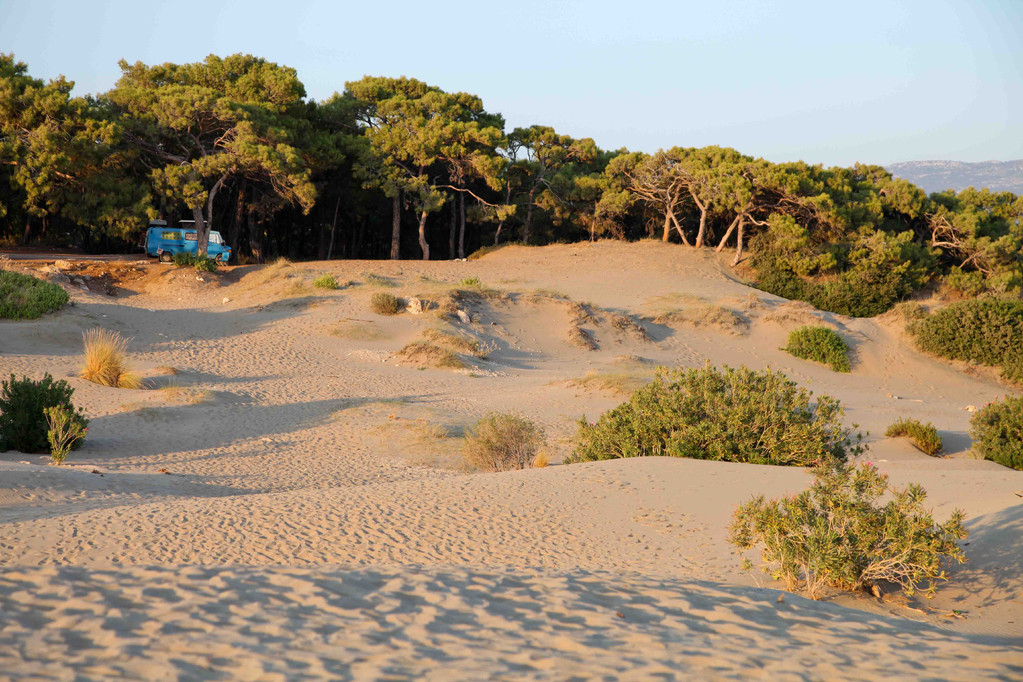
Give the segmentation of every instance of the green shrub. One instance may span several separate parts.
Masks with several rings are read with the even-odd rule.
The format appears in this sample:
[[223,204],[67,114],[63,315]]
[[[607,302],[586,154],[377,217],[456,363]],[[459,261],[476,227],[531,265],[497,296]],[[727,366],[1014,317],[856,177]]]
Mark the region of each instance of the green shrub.
[[811,405],[810,394],[780,373],[767,370],[756,372],[743,367],[718,369],[709,366],[701,369],[659,370],[653,382],[635,392],[629,401],[606,413],[594,424],[581,419],[573,461],[587,461],[627,457],[657,455],[764,464],[809,466],[833,460],[844,460],[848,454],[862,452],[858,434],[854,445],[849,431],[840,422],[843,411],[838,401],[827,395],[819,396],[815,404]]
[[849,348],[840,335],[830,328],[819,326],[802,326],[790,332],[787,345],[784,350],[799,358],[811,360],[829,365],[833,371],[847,373],[851,370],[848,356]]
[[199,256],[196,254],[181,252],[173,255],[173,262],[179,266],[190,266],[199,271],[211,272],[215,272],[218,267],[217,261],[213,258],[206,256]]
[[[75,412],[71,399],[74,391],[64,380],[56,381],[47,373],[41,381],[34,381],[26,377],[18,381],[12,373],[9,381],[3,381],[0,391],[0,449],[12,449],[27,453],[47,452],[49,448],[46,408],[62,406],[73,412],[75,421],[83,430],[89,422],[79,411]],[[82,442],[77,441],[75,448]]]
[[914,419],[900,419],[889,426],[885,433],[886,437],[908,437],[915,446],[924,453],[932,456],[941,452],[943,445],[935,427],[929,422],[925,425]]
[[[943,566],[952,561],[965,562],[965,555],[956,541],[967,536],[961,511],[956,510],[944,524],[936,524],[930,513],[922,508],[927,493],[916,483],[900,490],[888,487],[888,477],[869,464],[859,466],[843,464],[816,468],[813,486],[795,496],[768,501],[761,495],[738,508],[730,529],[730,541],[744,550],[763,543],[763,564],[777,578],[785,580],[790,591],[802,585],[813,599],[819,598],[825,585],[848,590],[872,589],[879,597],[882,582],[896,583],[910,596],[922,585],[926,594],[933,593],[936,581],[947,579]],[[876,502],[885,495],[890,500],[881,507]]]
[[65,460],[67,455],[79,442],[83,441],[88,430],[70,407],[59,405],[44,409],[48,428],[47,436],[53,461],[59,465]]
[[1006,396],[1003,400],[990,403],[974,414],[971,421],[971,432],[974,450],[984,458],[1017,470],[1023,470],[1023,396],[1017,397]]
[[464,287],[479,288],[483,288],[483,284],[479,277],[474,276],[470,277],[466,277],[461,279],[458,286]]
[[334,290],[338,289],[339,285],[336,279],[333,275],[324,274],[318,277],[313,280],[313,286],[319,288]]
[[371,298],[371,309],[378,314],[393,315],[400,313],[403,307],[401,299],[391,294],[382,292],[377,292]]
[[920,349],[945,358],[976,362],[1002,368],[1004,378],[1020,383],[1023,377],[1023,300],[986,298],[955,303],[913,322],[907,327]]
[[0,319],[37,319],[46,313],[57,310],[70,300],[66,291],[58,285],[23,274],[0,270]]
[[466,464],[475,469],[486,471],[500,471],[529,468],[547,460],[538,456],[546,438],[543,429],[523,417],[508,414],[490,413],[481,419],[467,431],[463,446],[463,457]]

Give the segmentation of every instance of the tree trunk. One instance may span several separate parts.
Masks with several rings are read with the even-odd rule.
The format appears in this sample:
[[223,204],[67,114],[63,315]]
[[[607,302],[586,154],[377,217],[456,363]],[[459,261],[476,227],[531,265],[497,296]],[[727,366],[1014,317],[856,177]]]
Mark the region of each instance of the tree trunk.
[[715,252],[721,252],[725,246],[728,239],[745,214],[740,213],[735,217],[727,229],[724,235],[715,249]]
[[422,253],[422,260],[426,261],[430,259],[430,254],[429,245],[426,239],[426,222],[428,214],[426,210],[422,210],[419,219],[419,227],[418,231],[419,243]]
[[250,209],[248,213],[248,223],[250,250],[255,261],[259,264],[263,263],[262,242],[262,225],[256,220],[255,211]]
[[662,242],[669,242],[671,223],[672,213],[670,209],[666,209],[665,214],[662,237]]
[[731,264],[734,268],[741,260],[743,251],[744,225],[746,220],[740,220],[738,225],[736,254]]
[[707,211],[704,206],[700,206],[701,213],[698,232],[694,246],[697,248],[703,248],[706,232],[706,223]]
[[400,235],[400,192],[392,198],[392,231],[391,240],[390,259],[399,259]]
[[332,257],[335,239],[338,215],[341,199],[341,195],[339,194],[336,204],[332,224],[330,236],[330,240],[327,253],[327,260],[330,260]]
[[527,213],[523,230],[523,242],[528,245],[531,241],[531,223],[533,211],[533,202],[536,188],[535,184],[531,189],[528,196]]
[[197,257],[204,257],[207,252],[209,237],[209,229],[204,216],[202,205],[196,205],[192,207],[193,216],[197,233],[197,248],[196,253]]
[[236,209],[233,221],[228,230],[227,243],[232,246],[236,254],[238,251],[238,238],[244,216],[245,202],[245,196],[247,192],[247,181],[243,181],[236,200]]
[[27,245],[31,236],[31,218],[26,216],[25,228],[23,233],[22,244]]
[[465,243],[466,221],[465,196],[464,193],[460,193],[459,200],[460,220],[458,250],[459,258],[465,259]]
[[684,245],[690,246],[690,244],[674,213],[670,213],[670,217],[674,225],[676,230],[680,237]]
[[453,200],[450,204],[449,221],[449,245],[448,258],[453,260],[455,257],[455,247],[457,218],[457,202]]

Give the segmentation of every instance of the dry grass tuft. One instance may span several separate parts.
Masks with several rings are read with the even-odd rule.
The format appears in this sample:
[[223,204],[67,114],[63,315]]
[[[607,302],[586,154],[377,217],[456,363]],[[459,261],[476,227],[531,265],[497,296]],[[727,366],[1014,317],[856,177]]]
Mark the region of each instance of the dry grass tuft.
[[568,334],[568,342],[573,345],[585,350],[594,351],[598,349],[598,345],[591,333],[580,326],[576,323],[569,325]]
[[779,305],[763,316],[762,320],[786,327],[796,327],[808,325],[819,326],[826,326],[834,330],[835,326],[817,314],[817,309],[808,303],[801,301],[789,301]]
[[371,308],[374,312],[384,315],[395,315],[401,312],[404,307],[403,301],[394,295],[382,292],[374,293],[370,302]]
[[655,323],[670,326],[687,326],[697,329],[714,331],[736,335],[744,335],[748,330],[748,323],[733,311],[718,305],[702,303],[681,309],[664,311],[652,319]]
[[463,446],[463,457],[466,464],[472,468],[484,471],[503,471],[528,468],[534,465],[545,443],[545,435],[543,429],[527,419],[516,415],[491,413],[479,420],[466,434]]
[[445,347],[453,351],[474,356],[478,358],[485,358],[487,354],[486,350],[478,340],[465,337],[457,333],[434,328],[427,328],[422,333],[423,338],[427,340]]
[[629,373],[603,373],[592,371],[582,377],[569,380],[568,385],[586,389],[593,389],[606,391],[618,395],[630,395],[650,382],[653,377],[652,373],[647,376]]
[[125,355],[128,340],[123,338],[118,332],[95,328],[83,333],[85,360],[81,375],[85,379],[106,386],[131,389],[142,389],[143,385],[141,378],[128,368]]
[[646,329],[629,317],[615,313],[608,313],[608,318],[612,326],[617,330],[628,333],[643,341],[651,341],[650,337]]
[[462,369],[466,367],[465,362],[450,350],[425,342],[412,342],[397,352],[396,356],[403,361],[412,364],[429,367],[453,369]]
[[210,402],[214,399],[213,393],[208,390],[182,387],[173,385],[170,385],[159,389],[160,394],[169,401],[181,404],[194,405]]
[[550,462],[550,456],[546,448],[541,448],[537,453],[531,464],[531,468],[544,468],[548,466]]

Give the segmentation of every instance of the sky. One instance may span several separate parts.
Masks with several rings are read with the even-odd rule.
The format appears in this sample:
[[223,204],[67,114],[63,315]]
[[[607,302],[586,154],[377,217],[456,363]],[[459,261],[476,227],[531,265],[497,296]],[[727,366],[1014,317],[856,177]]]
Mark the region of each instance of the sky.
[[75,94],[98,93],[112,88],[120,74],[118,60],[151,63],[200,61],[209,54],[249,53],[296,69],[310,98],[321,100],[365,75],[414,77],[448,91],[462,91],[480,95],[487,110],[503,113],[508,129],[540,123],[575,137],[592,137],[601,148],[652,151],[673,146],[721,145],[777,162],[798,160],[833,165],[943,159],[963,161],[1023,159],[1023,0],[860,0],[856,2],[731,0],[543,2],[400,2],[182,0],[162,1],[0,0],[0,50],[28,64],[30,75],[45,79],[63,75],[76,82]]

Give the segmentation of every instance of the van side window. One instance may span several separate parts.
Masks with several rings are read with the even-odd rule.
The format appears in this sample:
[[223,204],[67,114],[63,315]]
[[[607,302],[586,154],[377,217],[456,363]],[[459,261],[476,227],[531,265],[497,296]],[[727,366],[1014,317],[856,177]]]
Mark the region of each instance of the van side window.
[[161,238],[165,240],[181,240],[182,236],[180,232],[174,231],[165,231],[161,233]]
[[185,240],[188,241],[197,241],[197,233],[193,232],[190,232],[185,234]]

